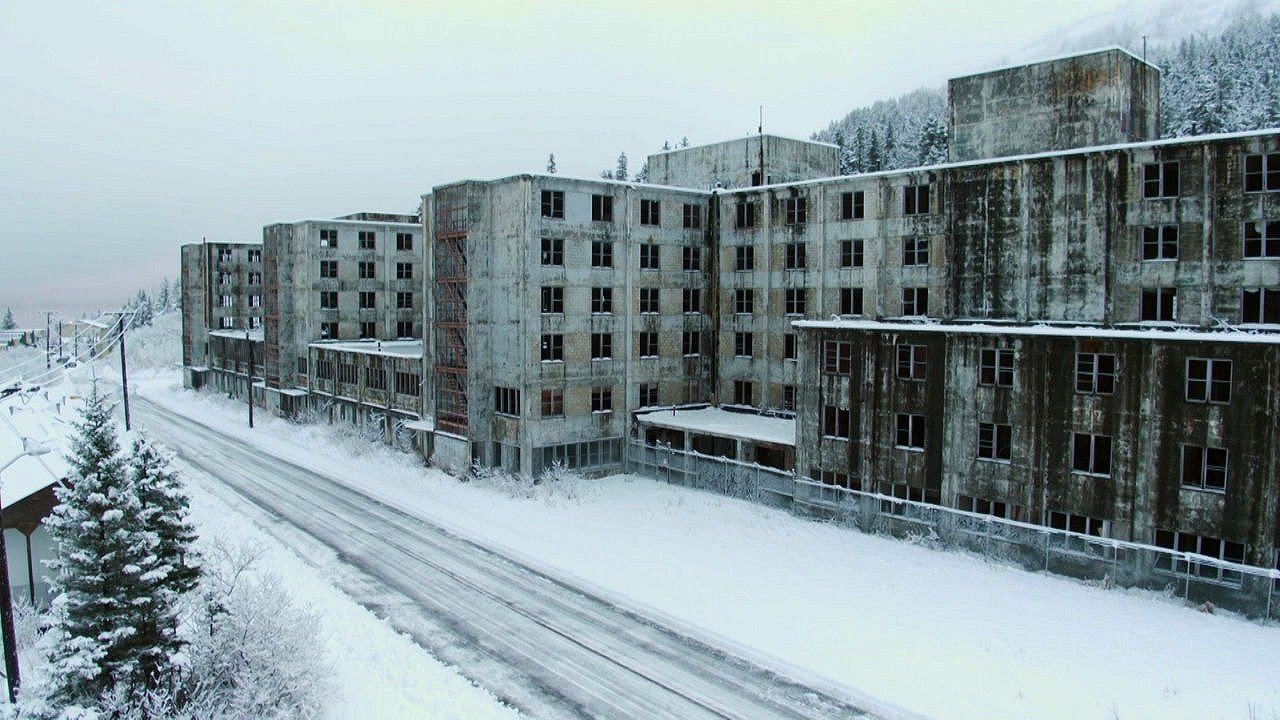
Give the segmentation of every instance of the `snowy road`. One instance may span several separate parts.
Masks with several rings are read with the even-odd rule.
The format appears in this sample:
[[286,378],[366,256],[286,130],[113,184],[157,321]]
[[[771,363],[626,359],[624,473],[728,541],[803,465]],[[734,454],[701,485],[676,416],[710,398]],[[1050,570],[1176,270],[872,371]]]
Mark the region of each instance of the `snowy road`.
[[412,614],[414,622],[399,622],[424,647],[524,713],[536,717],[683,718],[852,718],[874,716],[853,702],[808,687],[671,629],[368,497],[322,475],[221,435],[218,431],[140,399],[136,405],[141,424],[176,451],[185,463],[218,479],[267,512],[327,545],[358,572],[359,582],[376,586],[362,595],[399,599],[393,622]]

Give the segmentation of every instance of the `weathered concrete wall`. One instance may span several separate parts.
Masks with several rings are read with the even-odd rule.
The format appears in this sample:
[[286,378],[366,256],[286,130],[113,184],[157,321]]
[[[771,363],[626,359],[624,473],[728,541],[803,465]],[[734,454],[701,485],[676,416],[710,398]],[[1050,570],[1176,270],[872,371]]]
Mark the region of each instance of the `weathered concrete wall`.
[[838,147],[825,143],[797,140],[771,135],[763,135],[657,153],[648,157],[649,180],[653,184],[704,189],[749,187],[759,185],[793,182],[834,176],[839,173]]
[[[1274,380],[1280,370],[1280,341],[1272,337],[1250,342],[1163,338],[1156,332],[1141,337],[1099,336],[1088,331],[1047,335],[1011,327],[1003,334],[968,332],[961,326],[914,330],[897,324],[892,329],[801,327],[801,410],[797,418],[797,470],[818,478],[823,471],[848,474],[862,489],[892,494],[897,483],[920,489],[925,500],[959,508],[964,497],[1008,504],[1010,518],[1044,524],[1052,511],[1100,520],[1106,536],[1152,544],[1157,530],[1177,531],[1243,543],[1250,563],[1270,565],[1272,548],[1280,545],[1276,499],[1280,486],[1280,449],[1275,438],[1273,414],[1279,401]],[[1230,402],[1206,403],[1187,399],[1187,361],[1196,357],[1232,362]],[[1223,491],[1194,486],[1182,480],[1182,445],[1227,449],[1227,485]],[[1111,439],[1110,470],[1106,474],[1072,471],[1073,432],[1101,435]],[[1081,392],[1076,386],[1076,353],[1099,353],[1115,357],[1115,383],[1109,392]],[[987,422],[1011,427],[1011,454],[1007,460],[978,458],[978,425]],[[1006,386],[980,383],[981,352],[996,349],[1013,351],[1012,382]],[[915,413],[926,419],[923,451],[896,446],[896,414]],[[927,368],[921,379],[904,379],[898,374],[895,348],[901,344],[927,347]],[[823,437],[823,407],[848,408],[852,419],[851,440]],[[850,342],[852,357],[849,373],[824,373],[824,342]]]
[[201,366],[208,363],[207,331],[219,329],[241,329],[260,326],[263,314],[263,274],[262,245],[253,243],[233,243],[216,242],[183,245],[181,249],[181,282],[183,296],[182,319],[183,364],[188,367]]
[[956,161],[983,159],[1109,144],[1155,140],[1159,135],[1159,70],[1136,57],[1118,48],[955,78],[949,81],[950,159]]

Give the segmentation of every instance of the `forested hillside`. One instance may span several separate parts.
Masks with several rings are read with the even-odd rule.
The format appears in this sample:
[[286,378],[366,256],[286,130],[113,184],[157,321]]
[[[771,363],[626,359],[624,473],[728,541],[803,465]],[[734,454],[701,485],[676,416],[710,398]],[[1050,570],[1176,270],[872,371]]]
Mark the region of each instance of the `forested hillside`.
[[[1161,96],[1161,130],[1164,137],[1280,127],[1280,14],[1242,17],[1214,36],[1189,36],[1176,45],[1150,49],[1148,59],[1162,69]],[[945,88],[922,88],[902,96],[853,110],[844,118],[813,134],[812,138],[841,146],[841,173],[871,172],[943,162],[947,155],[947,112]]]

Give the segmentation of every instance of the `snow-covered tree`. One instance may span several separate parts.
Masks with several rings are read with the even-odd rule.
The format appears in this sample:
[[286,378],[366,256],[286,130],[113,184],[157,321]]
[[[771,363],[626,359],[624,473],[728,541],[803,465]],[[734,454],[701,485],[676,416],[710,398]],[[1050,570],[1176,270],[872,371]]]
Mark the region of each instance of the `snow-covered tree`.
[[157,538],[144,528],[142,507],[119,451],[109,405],[95,389],[86,400],[72,445],[70,487],[56,489],[59,502],[46,523],[58,550],[50,565],[55,598],[51,606],[56,642],[51,652],[52,673],[56,685],[51,700],[59,706],[90,706],[115,686],[145,687],[157,679],[157,670],[169,662],[167,649],[154,644],[151,631],[157,624],[157,617],[173,612],[159,603],[152,589],[165,572],[156,554]]
[[633,180],[638,183],[645,183],[649,182],[649,165],[646,159],[639,172],[634,176]]
[[134,313],[133,324],[141,326],[151,324],[153,317],[151,302],[145,291],[140,290],[134,299],[126,305],[125,310]]
[[614,179],[613,171],[608,170],[602,170],[599,176],[603,179],[611,180]]
[[665,152],[665,151],[669,151],[671,150],[671,146],[669,142],[664,140],[661,150]]
[[687,148],[690,144],[687,136],[683,136],[680,142],[680,148]]
[[614,173],[614,179],[621,181],[626,181],[628,178],[627,158],[625,152],[624,152],[619,155]]
[[551,153],[549,156],[546,167],[546,172],[550,174],[556,174],[557,170],[555,158],[554,153]]
[[170,310],[170,299],[168,278],[166,277],[161,283],[157,290],[154,302],[154,309],[155,313],[162,313]]
[[946,162],[948,158],[948,132],[946,126],[937,118],[929,118],[921,130],[917,160],[918,165],[928,165]]
[[3,330],[11,330],[16,328],[16,322],[12,312],[11,307],[7,307],[3,320]]

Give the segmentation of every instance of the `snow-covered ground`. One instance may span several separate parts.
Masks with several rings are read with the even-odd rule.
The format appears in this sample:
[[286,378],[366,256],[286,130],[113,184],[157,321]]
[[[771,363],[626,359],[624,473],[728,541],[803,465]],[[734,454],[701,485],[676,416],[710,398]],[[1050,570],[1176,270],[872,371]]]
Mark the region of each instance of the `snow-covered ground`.
[[[1276,670],[1280,668],[1280,629],[1231,616],[1203,614],[1156,593],[1101,588],[801,519],[779,511],[631,476],[579,482],[567,492],[541,489],[531,497],[518,489],[459,482],[406,456],[350,438],[331,426],[298,426],[259,414],[255,431],[244,428],[244,406],[216,395],[184,392],[171,371],[146,379],[130,378],[138,392],[296,462],[340,478],[374,496],[649,613],[689,627],[744,654],[800,675],[834,681],[924,715],[942,718],[1267,718],[1280,715]],[[405,692],[402,707],[414,707],[414,692],[437,697],[443,690],[420,690],[417,672],[373,691],[364,689],[370,678],[339,677],[353,709],[372,694]],[[343,664],[379,663],[399,671],[408,652],[369,641],[363,632],[351,637],[371,646],[368,657]],[[297,585],[304,596],[327,597],[321,573]],[[336,599],[316,602],[339,624],[354,623]],[[312,567],[293,558],[288,574],[322,571],[329,558]]]

